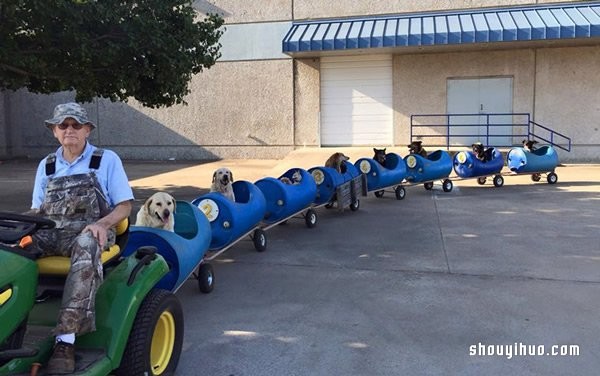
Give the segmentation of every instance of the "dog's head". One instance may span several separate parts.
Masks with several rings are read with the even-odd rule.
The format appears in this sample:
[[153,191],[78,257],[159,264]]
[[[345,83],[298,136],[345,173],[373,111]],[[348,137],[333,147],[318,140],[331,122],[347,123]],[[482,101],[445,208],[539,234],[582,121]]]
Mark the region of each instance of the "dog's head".
[[227,168],[218,168],[213,174],[213,176],[212,180],[213,184],[218,184],[222,186],[225,186],[229,184],[234,182],[233,176],[231,170]]
[[344,154],[340,152],[337,152],[332,155],[332,158],[338,166],[343,164],[344,161],[348,161],[350,158]]
[[301,170],[295,170],[293,174],[292,175],[292,181],[295,183],[300,183],[302,179],[302,175],[300,171]]
[[144,204],[146,211],[152,220],[156,220],[164,225],[168,224],[172,217],[172,216],[176,209],[176,202],[174,198],[169,194],[165,192],[157,192],[148,198]]
[[411,154],[418,154],[421,152],[422,148],[422,141],[414,141],[407,145],[407,146]]
[[472,145],[472,151],[477,155],[482,155],[484,152],[484,147],[482,143],[481,142],[477,142],[473,144]]
[[385,165],[386,157],[386,148],[382,149],[373,148],[374,154],[374,155],[373,159],[378,162],[382,165]]
[[523,140],[523,147],[531,151],[535,149],[534,145],[538,143],[536,140]]

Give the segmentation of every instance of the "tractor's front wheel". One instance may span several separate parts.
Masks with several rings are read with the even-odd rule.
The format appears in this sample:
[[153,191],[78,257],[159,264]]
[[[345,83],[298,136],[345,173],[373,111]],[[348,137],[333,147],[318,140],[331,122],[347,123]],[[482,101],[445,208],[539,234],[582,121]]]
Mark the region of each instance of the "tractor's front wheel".
[[114,373],[119,376],[132,375],[173,375],[177,366],[182,348],[184,325],[182,307],[176,296],[169,291],[157,289],[150,291],[142,303],[135,318],[119,368]]

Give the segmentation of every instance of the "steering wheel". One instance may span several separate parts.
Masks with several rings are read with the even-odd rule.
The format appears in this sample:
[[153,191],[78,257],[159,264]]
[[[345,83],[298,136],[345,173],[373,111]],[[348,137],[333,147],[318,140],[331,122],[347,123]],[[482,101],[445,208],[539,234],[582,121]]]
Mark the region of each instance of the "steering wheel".
[[7,243],[14,243],[26,236],[32,234],[41,229],[51,229],[55,227],[56,223],[53,221],[42,217],[5,212],[0,212],[0,242]]

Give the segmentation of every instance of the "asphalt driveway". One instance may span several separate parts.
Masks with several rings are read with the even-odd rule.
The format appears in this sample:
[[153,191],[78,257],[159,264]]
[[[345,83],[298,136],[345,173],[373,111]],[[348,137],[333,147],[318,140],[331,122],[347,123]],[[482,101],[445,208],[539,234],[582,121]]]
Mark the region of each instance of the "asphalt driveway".
[[[507,375],[597,375],[600,362],[600,327],[597,323],[600,299],[600,165],[572,165],[558,168],[558,184],[534,183],[526,176],[506,177],[504,187],[479,186],[473,181],[455,181],[453,191],[445,194],[438,185],[428,192],[421,186],[407,187],[406,199],[398,201],[389,193],[382,198],[364,197],[357,212],[318,208],[318,225],[313,229],[306,228],[302,219],[268,230],[268,250],[258,254],[250,241],[241,241],[213,262],[217,281],[212,294],[200,294],[195,280],[189,280],[177,293],[184,307],[185,327],[184,347],[177,375]],[[289,166],[308,168],[318,164],[301,153],[282,161],[224,161],[206,164],[190,163],[125,162],[126,169],[136,193],[136,207],[154,190],[165,189],[181,200],[190,200],[205,192],[215,165],[236,167],[236,178],[254,180],[262,176],[278,176]],[[1,210],[25,210],[30,202],[31,186],[36,163],[24,161],[6,161],[0,164]]]

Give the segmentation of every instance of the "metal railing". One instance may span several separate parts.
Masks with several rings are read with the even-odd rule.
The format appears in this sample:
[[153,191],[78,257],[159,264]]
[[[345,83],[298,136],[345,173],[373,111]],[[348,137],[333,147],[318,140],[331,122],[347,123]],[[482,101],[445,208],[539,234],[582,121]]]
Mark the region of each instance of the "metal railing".
[[[532,121],[529,113],[466,113],[464,114],[415,114],[410,117],[410,138],[411,142],[416,139],[424,141],[429,146],[443,146],[448,149],[454,146],[471,146],[464,143],[466,138],[482,142],[489,146],[502,147],[511,147],[521,145],[524,138],[534,140],[538,139],[564,150],[571,151],[571,138]],[[538,134],[540,130],[544,136]]]
[[[571,138],[535,122],[530,121],[530,125],[533,125],[534,129],[530,134],[530,139],[538,139],[546,142],[563,150],[570,152],[571,150]],[[548,138],[544,137],[540,135],[540,129],[541,129]]]

